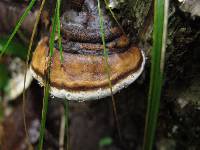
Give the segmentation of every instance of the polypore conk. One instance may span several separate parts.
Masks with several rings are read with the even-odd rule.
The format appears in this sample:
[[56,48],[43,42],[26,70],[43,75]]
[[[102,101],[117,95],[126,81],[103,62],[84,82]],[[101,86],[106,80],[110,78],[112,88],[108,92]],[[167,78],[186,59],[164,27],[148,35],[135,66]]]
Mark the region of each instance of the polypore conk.
[[[76,15],[70,15],[72,10],[64,13],[61,20],[62,25],[61,28],[63,40],[62,39],[64,63],[61,63],[60,56],[57,44],[56,43],[54,53],[51,60],[50,83],[51,87],[50,91],[52,95],[61,98],[65,98],[69,100],[75,100],[82,101],[102,98],[111,95],[111,92],[109,86],[108,74],[105,70],[106,63],[105,62],[104,51],[101,39],[98,11],[97,7],[96,0],[88,1],[90,0],[85,0],[83,7],[87,8],[82,10],[84,11],[73,13]],[[105,10],[103,10],[105,36],[106,47],[108,50],[108,56],[109,72],[112,88],[114,94],[118,91],[129,85],[137,79],[144,69],[145,59],[144,53],[138,48],[134,46],[118,27],[112,24],[109,17],[105,14]],[[49,40],[48,37],[43,37],[39,43],[33,55],[31,66],[33,76],[43,85],[44,83],[45,73],[48,72],[46,67],[49,59],[49,49],[48,44]]]

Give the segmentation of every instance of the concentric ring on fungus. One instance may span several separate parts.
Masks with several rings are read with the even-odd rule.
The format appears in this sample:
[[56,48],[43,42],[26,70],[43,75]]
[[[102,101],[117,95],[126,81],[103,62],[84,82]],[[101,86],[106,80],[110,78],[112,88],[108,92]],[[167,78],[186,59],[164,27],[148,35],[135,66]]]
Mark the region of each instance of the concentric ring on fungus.
[[[61,64],[59,51],[56,43],[52,60],[50,76],[51,94],[60,98],[65,98],[69,100],[76,100],[80,101],[98,99],[111,95],[108,78],[105,68],[105,59],[103,55],[103,47],[101,39],[98,12],[96,1],[92,0],[85,0],[82,11],[69,10],[62,15],[61,24],[63,51],[64,62]],[[104,9],[103,12],[106,40],[106,46],[108,50],[108,61],[110,69],[110,77],[112,84],[113,94],[126,87],[136,80],[142,72],[145,64],[145,57],[143,52],[139,48],[135,47],[116,25],[113,25],[106,14]],[[31,66],[31,70],[34,77],[43,85],[45,74],[47,71],[47,63],[49,59],[49,48],[48,44],[49,40],[48,37],[43,37],[39,43],[33,55]]]

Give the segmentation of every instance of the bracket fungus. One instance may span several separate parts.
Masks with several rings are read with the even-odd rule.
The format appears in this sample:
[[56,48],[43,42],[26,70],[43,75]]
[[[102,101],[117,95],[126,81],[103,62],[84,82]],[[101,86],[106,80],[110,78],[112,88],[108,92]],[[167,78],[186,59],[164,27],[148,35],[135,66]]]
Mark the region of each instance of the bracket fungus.
[[[55,45],[54,53],[51,59],[50,84],[51,88],[50,91],[52,95],[61,98],[65,98],[69,100],[76,100],[80,101],[98,99],[111,95],[109,84],[108,76],[105,70],[105,62],[103,46],[101,37],[98,12],[96,0],[85,0],[82,7],[83,7],[81,11],[74,10],[72,9],[65,12],[61,18],[61,27],[63,51],[64,62],[62,64],[60,60],[60,55],[57,42]],[[132,42],[125,36],[118,26],[113,24],[108,16],[105,9],[102,10],[104,20],[106,49],[108,49],[108,61],[110,78],[112,85],[113,94],[127,86],[136,80],[142,72],[145,64],[145,57],[143,52],[138,48],[134,46]],[[49,41],[48,37],[43,37],[39,43],[33,55],[31,66],[31,70],[34,77],[43,85],[44,83],[45,73],[47,73],[47,63],[50,58],[49,53]]]

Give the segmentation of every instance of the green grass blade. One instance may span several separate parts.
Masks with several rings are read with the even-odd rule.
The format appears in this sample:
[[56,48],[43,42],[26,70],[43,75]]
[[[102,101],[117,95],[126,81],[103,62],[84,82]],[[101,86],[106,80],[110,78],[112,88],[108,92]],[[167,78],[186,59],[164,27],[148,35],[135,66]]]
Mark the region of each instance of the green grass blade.
[[39,150],[43,150],[43,146],[44,136],[45,130],[46,118],[48,107],[48,103],[50,87],[50,77],[51,61],[53,55],[54,49],[54,47],[55,35],[57,23],[57,19],[56,14],[58,10],[57,11],[58,7],[57,5],[56,5],[54,17],[53,16],[52,30],[50,36],[49,46],[50,48],[50,55],[49,53],[50,60],[49,60],[47,68],[48,70],[46,77],[44,91],[43,106],[42,113],[42,117],[40,131],[39,143],[38,148]]
[[[57,22],[56,14],[53,19],[52,27],[52,31],[51,31],[49,44],[50,50],[50,57],[52,57],[54,52],[54,45],[56,30],[57,23],[56,20]],[[57,10],[57,7],[56,8]]]
[[50,88],[49,81],[46,81],[45,83],[44,92],[43,105],[42,112],[42,116],[40,130],[39,143],[38,148],[39,150],[43,150],[44,132],[45,133],[46,117],[48,109],[48,105],[49,93]]
[[60,6],[61,0],[57,0],[57,5],[58,7],[56,15],[57,17],[57,25],[58,39],[59,44],[60,58],[62,64],[63,62],[63,57],[62,50],[63,52],[62,46],[61,39],[62,41],[61,37],[60,28]]
[[152,150],[153,148],[154,137],[155,137],[156,126],[158,115],[160,103],[160,99],[162,86],[163,75],[164,61],[166,40],[167,20],[168,0],[162,1],[164,0],[155,0],[154,5],[154,17],[153,38],[153,44],[152,55],[151,70],[151,74],[149,91],[148,102],[146,118],[145,129],[144,137],[143,150]]
[[30,2],[22,16],[20,18],[14,29],[14,30],[9,38],[7,42],[3,48],[3,49],[0,54],[0,60],[1,58],[7,49],[9,45],[16,33],[19,29],[19,28],[23,22],[24,20],[27,16],[34,4],[35,4],[36,0],[31,0],[31,2]]
[[106,48],[105,37],[104,23],[102,14],[101,9],[100,0],[98,0],[98,10],[99,16],[100,30],[103,46],[104,51],[103,53],[104,55],[105,69],[108,79],[109,83],[109,86],[111,94],[112,99],[113,111],[114,114],[117,127],[118,133],[120,140],[121,141],[122,141],[120,128],[119,121],[117,113],[116,104],[113,93],[112,89],[112,85],[110,77],[110,68],[108,60],[108,49]]

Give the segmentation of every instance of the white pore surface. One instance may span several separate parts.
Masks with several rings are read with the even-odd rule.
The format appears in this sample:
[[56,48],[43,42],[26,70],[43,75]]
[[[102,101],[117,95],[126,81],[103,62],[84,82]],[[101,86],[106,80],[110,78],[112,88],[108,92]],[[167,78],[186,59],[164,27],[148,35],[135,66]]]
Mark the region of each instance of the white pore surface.
[[[50,93],[54,96],[60,98],[70,100],[80,101],[93,100],[100,99],[111,95],[111,92],[109,87],[105,88],[100,88],[95,90],[77,91],[69,91],[65,89],[58,89],[55,87],[51,87],[50,89]],[[141,74],[144,69],[145,63],[145,56],[143,50],[142,53],[143,61],[140,68],[135,72],[131,74],[125,78],[118,81],[116,84],[112,85],[112,89],[113,93],[114,94],[122,89],[127,87],[137,79]],[[42,77],[36,74],[32,68],[30,68],[31,71],[34,78],[38,80],[42,87],[44,84]]]

